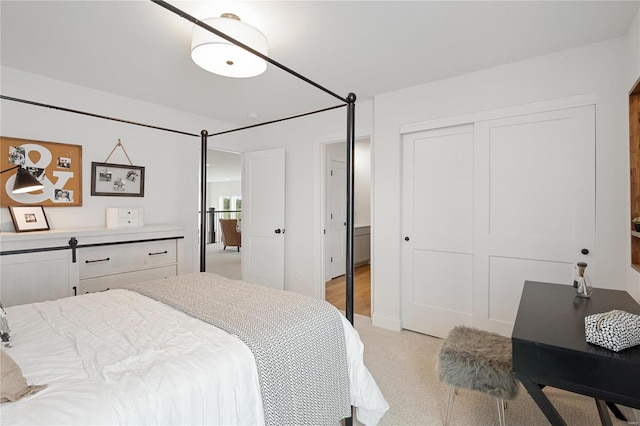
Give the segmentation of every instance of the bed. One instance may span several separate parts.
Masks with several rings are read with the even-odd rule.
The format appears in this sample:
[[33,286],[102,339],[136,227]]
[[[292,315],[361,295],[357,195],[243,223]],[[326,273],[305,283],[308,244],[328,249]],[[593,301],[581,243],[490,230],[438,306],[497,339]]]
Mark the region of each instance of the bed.
[[[313,320],[332,318],[331,334],[325,333],[320,320],[315,332],[307,330],[298,344],[289,342],[287,346],[307,348],[305,357],[268,356],[246,331],[255,327],[234,326],[235,319],[215,319],[203,311],[189,312],[189,304],[146,293],[141,287],[115,290],[8,308],[7,316],[11,332],[10,346],[2,348],[3,367],[15,361],[21,378],[31,385],[34,392],[15,402],[3,403],[0,410],[1,424],[330,424],[345,416],[345,426],[351,426],[351,406],[355,407],[356,416],[363,424],[376,424],[389,407],[363,362],[363,346],[353,325],[353,276],[355,104],[355,93],[342,97],[274,60],[255,51],[162,0],[150,1],[260,57],[272,65],[340,100],[341,104],[294,116],[211,134],[204,129],[198,134],[0,94],[0,99],[8,101],[199,138],[201,153],[200,212],[207,209],[206,172],[208,138],[344,107],[347,111],[346,278],[346,319],[326,302],[308,298],[295,311],[302,317]],[[251,285],[227,282],[221,277],[206,273],[206,232],[200,232],[200,273],[176,278],[180,280],[207,279],[227,287]],[[279,334],[266,333],[272,352],[281,337],[292,335],[303,322],[285,314]],[[293,358],[295,374],[282,385],[272,379],[266,380],[271,366],[277,364],[279,375]],[[323,374],[330,370],[305,361],[324,353],[324,366],[336,355],[335,344],[339,350],[341,370]],[[247,316],[250,324],[270,325],[272,310],[268,306],[265,317]],[[219,312],[231,312],[239,301],[231,291],[232,305],[227,298]],[[328,306],[314,306],[321,314],[311,315],[307,308],[310,299]],[[324,386],[320,393],[311,385],[319,373]],[[206,229],[206,215],[200,215],[200,229]],[[219,320],[235,331],[231,332],[215,325]],[[279,400],[282,388],[288,389],[288,399]],[[215,298],[195,299],[215,303]],[[287,299],[294,293],[280,292]],[[323,349],[325,342],[332,349]]]
[[[117,289],[56,300],[6,308],[6,314],[10,329],[10,343],[2,350],[15,361],[29,385],[47,385],[15,402],[2,403],[0,413],[0,423],[6,424],[276,424],[284,419],[305,423],[321,417],[328,423],[337,412],[335,404],[326,404],[321,390],[313,389],[300,390],[278,371],[276,388],[293,387],[295,395],[291,399],[279,402],[271,411],[293,411],[293,417],[277,417],[283,413],[269,414],[265,408],[263,374],[258,369],[256,352],[241,331],[233,334],[211,324],[215,317],[205,321],[156,299],[165,297],[170,291],[196,281],[200,289],[209,288],[210,300],[193,304],[189,297],[204,299],[201,292],[188,288],[169,298],[180,299],[194,310],[211,305],[215,311],[225,306],[223,317],[235,310],[243,315],[252,309],[248,322],[251,327],[265,321],[279,352],[287,353],[278,342],[285,340],[281,333],[301,328],[301,323],[292,321],[293,317],[310,316],[311,306],[323,304],[324,313],[334,311],[344,338],[349,393],[347,404],[355,407],[356,419],[365,424],[376,424],[389,407],[363,361],[363,346],[356,331],[345,317],[328,303],[289,292],[275,290],[225,278],[212,273],[195,273],[136,284],[127,289]],[[294,369],[295,357],[290,354],[267,362],[268,370],[279,362],[289,369]],[[284,309],[285,330],[274,326],[271,315]],[[305,337],[304,347],[323,346],[321,332],[314,338]],[[286,299],[300,307],[273,306],[272,298]],[[334,360],[336,349],[324,351],[330,363],[340,364]],[[158,285],[164,286],[165,291],[142,295]],[[316,399],[316,407],[327,412],[308,414],[313,403]],[[330,387],[339,395],[339,377]],[[259,312],[259,299],[265,299],[263,306],[266,316]],[[302,374],[313,374],[314,369],[306,365]],[[326,328],[324,314],[320,326]],[[302,364],[309,364],[307,353]]]

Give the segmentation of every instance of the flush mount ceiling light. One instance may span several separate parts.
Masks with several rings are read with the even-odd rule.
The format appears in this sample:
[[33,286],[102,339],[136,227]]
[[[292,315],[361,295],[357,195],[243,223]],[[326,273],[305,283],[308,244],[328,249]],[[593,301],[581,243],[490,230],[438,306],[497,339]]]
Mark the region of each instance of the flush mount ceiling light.
[[[266,62],[261,58],[251,53],[223,38],[197,25],[193,25],[191,55],[195,63],[207,71],[223,76],[239,78],[253,77],[262,73],[266,70]],[[217,18],[209,18],[201,21],[232,38],[265,55],[268,53],[268,46],[266,37],[259,30],[241,21],[239,17],[233,14],[226,13]]]

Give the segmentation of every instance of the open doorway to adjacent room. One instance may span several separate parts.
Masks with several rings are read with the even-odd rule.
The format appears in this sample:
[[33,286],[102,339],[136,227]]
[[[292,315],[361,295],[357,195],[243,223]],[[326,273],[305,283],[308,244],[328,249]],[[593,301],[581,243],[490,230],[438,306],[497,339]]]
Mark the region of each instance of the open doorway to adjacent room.
[[[325,299],[339,309],[345,310],[346,286],[345,272],[346,204],[346,142],[324,144],[322,160],[323,164],[324,187],[323,202],[323,234]],[[371,201],[371,170],[370,137],[356,138],[354,160],[354,281],[354,313],[371,317],[370,233]]]
[[231,279],[241,279],[241,227],[242,209],[241,154],[227,151],[209,149],[207,156],[207,198],[208,202],[207,213],[207,250],[205,271],[213,272]]

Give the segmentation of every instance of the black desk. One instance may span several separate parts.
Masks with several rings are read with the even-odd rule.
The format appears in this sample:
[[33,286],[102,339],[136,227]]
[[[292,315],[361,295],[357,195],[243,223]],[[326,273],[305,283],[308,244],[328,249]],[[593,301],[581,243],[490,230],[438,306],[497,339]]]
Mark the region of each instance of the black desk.
[[611,422],[604,401],[640,409],[640,345],[617,353],[588,343],[585,339],[584,320],[587,315],[618,309],[640,315],[640,306],[627,292],[594,288],[591,298],[577,298],[573,286],[526,281],[523,290],[512,336],[513,370],[552,425],[562,425],[566,424],[541,390],[545,385],[594,397],[603,425]]

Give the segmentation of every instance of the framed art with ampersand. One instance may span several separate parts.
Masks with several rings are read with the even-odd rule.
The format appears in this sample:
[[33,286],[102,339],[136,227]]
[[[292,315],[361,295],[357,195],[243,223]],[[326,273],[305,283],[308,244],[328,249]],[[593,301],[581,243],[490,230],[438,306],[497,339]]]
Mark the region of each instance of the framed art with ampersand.
[[0,170],[4,171],[13,167],[20,166],[34,176],[45,187],[31,192],[17,194],[11,193],[18,169],[13,170],[0,174],[0,206],[20,206],[37,205],[49,207],[82,206],[82,146],[60,143],[22,139],[0,136]]

